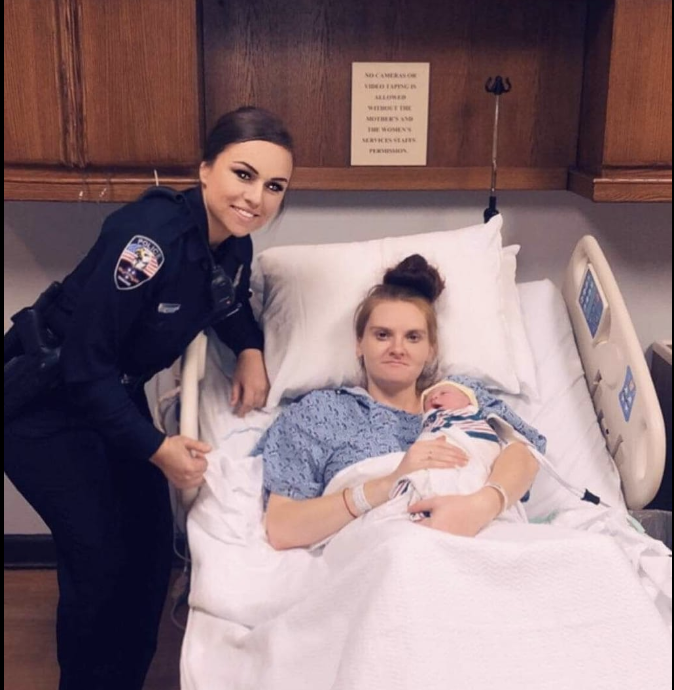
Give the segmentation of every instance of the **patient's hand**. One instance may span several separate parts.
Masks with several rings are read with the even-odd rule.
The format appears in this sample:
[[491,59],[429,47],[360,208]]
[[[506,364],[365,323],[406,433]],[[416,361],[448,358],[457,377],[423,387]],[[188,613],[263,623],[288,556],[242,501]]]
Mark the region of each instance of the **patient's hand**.
[[445,469],[465,466],[469,460],[466,454],[462,449],[448,443],[445,436],[441,436],[435,439],[415,442],[408,450],[396,470],[390,475],[393,482],[405,475],[420,469],[435,468]]
[[158,466],[170,482],[179,489],[187,489],[199,487],[203,482],[203,476],[207,467],[207,462],[203,454],[210,452],[211,448],[208,444],[183,436],[171,436],[165,438],[160,447],[150,459],[152,463]]
[[251,349],[246,349],[239,354],[232,382],[232,391],[230,399],[230,403],[238,417],[243,417],[254,408],[263,408],[266,402],[270,386],[261,350]]
[[501,506],[501,499],[498,493],[492,490],[481,490],[471,494],[438,496],[422,500],[409,506],[408,512],[413,513],[430,512],[430,517],[420,520],[418,524],[461,536],[474,537],[499,514]]

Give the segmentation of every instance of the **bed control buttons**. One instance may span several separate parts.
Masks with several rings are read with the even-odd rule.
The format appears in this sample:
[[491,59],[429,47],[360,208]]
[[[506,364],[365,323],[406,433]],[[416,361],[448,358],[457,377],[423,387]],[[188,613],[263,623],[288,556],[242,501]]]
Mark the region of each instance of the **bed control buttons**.
[[633,376],[631,368],[628,365],[626,372],[624,383],[619,395],[619,400],[623,415],[626,422],[629,422],[632,410],[635,400],[637,392],[637,388]]
[[605,314],[605,306],[606,304],[591,266],[588,265],[579,297],[579,303],[590,332],[593,339],[597,336],[603,318]]

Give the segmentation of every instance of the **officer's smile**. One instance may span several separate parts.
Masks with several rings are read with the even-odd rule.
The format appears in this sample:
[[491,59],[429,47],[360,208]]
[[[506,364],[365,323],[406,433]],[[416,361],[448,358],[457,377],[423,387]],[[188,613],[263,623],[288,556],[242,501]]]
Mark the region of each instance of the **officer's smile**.
[[252,220],[260,215],[236,206],[230,207],[240,216],[245,220]]

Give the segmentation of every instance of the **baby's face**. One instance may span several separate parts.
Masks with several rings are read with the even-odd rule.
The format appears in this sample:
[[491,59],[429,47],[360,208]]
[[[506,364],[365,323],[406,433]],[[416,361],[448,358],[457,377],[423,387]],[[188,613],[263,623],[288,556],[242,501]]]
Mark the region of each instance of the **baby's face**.
[[428,411],[434,409],[441,409],[454,410],[463,408],[470,405],[470,399],[464,392],[454,386],[447,385],[436,388],[428,395],[424,398],[424,411]]

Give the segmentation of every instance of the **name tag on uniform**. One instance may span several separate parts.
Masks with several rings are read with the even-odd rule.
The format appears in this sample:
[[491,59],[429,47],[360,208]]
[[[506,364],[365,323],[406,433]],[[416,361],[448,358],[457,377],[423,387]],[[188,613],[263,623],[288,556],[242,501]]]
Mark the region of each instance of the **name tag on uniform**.
[[173,314],[179,311],[181,304],[171,303],[159,303],[157,311],[161,314]]

